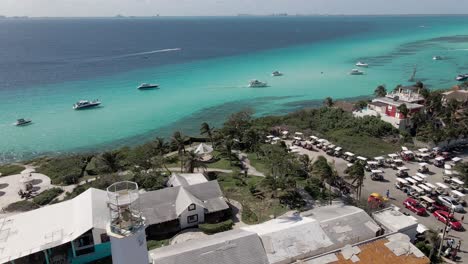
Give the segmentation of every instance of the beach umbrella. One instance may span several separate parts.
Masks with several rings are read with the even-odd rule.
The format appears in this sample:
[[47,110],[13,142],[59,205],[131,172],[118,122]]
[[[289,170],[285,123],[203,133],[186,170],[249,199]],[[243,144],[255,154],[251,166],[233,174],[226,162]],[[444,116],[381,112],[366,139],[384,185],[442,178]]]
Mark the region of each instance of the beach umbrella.
[[203,143],[201,143],[196,149],[194,152],[197,154],[201,155],[208,154],[212,152],[213,152],[213,148]]

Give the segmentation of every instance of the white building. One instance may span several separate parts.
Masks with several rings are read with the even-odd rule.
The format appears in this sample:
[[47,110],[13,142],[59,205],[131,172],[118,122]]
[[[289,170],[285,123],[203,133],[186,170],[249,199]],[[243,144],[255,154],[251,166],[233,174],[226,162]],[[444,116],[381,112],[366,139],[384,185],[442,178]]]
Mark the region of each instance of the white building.
[[389,208],[375,212],[372,215],[376,222],[383,226],[386,229],[387,233],[397,232],[405,234],[410,237],[411,240],[415,239],[418,232],[418,223],[416,219],[410,216],[405,215],[399,211],[397,207],[391,207]]

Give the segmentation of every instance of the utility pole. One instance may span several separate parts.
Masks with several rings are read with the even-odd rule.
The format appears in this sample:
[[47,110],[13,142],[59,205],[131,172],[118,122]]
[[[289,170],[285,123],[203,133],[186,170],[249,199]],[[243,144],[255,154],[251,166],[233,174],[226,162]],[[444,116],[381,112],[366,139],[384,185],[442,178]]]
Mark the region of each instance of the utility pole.
[[[442,238],[439,246],[438,253],[438,257],[440,257],[442,249],[442,247],[444,242],[449,221],[449,219],[446,219],[446,221],[443,232]],[[450,211],[450,212],[448,216],[449,217],[454,214],[454,209],[453,207]]]

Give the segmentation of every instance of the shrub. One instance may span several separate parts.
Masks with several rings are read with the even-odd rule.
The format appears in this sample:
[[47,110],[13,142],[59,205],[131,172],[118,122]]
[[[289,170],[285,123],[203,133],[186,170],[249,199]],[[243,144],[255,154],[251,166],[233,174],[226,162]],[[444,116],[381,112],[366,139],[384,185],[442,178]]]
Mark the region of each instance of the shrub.
[[148,240],[147,243],[147,249],[149,250],[153,249],[158,248],[169,245],[169,241],[168,239],[165,239],[161,240]]
[[84,156],[78,155],[70,156],[49,159],[43,162],[37,169],[38,172],[46,175],[50,177],[53,184],[58,184],[62,183],[67,184],[73,184],[78,183],[79,179],[82,175],[84,167]]
[[23,200],[24,201],[19,201],[8,205],[8,206],[4,208],[5,211],[10,212],[18,211],[19,212],[24,212],[32,210],[39,208],[39,206],[31,201]]
[[258,223],[258,217],[249,207],[244,204],[243,205],[242,214],[242,218],[243,222],[250,224]]
[[60,188],[55,187],[47,190],[41,193],[33,199],[33,202],[39,205],[46,205],[48,204],[63,192],[64,191]]
[[230,219],[219,223],[213,224],[201,224],[199,225],[199,229],[206,234],[213,234],[226,231],[231,230],[234,224],[232,220]]
[[0,166],[0,176],[7,176],[11,175],[18,174],[25,169],[23,166],[10,164],[11,165],[4,165]]

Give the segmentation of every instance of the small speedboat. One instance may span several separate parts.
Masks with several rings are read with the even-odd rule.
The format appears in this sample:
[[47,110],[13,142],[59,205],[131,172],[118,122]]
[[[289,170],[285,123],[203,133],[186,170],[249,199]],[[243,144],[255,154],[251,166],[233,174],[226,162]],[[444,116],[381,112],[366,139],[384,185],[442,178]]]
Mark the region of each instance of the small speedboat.
[[148,89],[152,89],[159,88],[159,84],[158,84],[142,83],[141,85],[137,87],[137,89],[142,90]]
[[278,71],[274,71],[272,74],[272,76],[276,77],[281,76],[284,74]]
[[364,73],[364,72],[357,69],[352,69],[350,73],[348,74],[353,75],[363,75]]
[[258,80],[253,80],[249,82],[249,87],[253,88],[266,87],[268,86],[266,82],[262,82]]
[[18,120],[13,124],[16,126],[24,126],[32,123],[32,120],[29,120],[21,118],[20,119],[16,119]]
[[81,100],[79,101],[73,105],[73,109],[76,110],[78,110],[90,108],[99,106],[102,103],[98,100],[89,101],[87,100]]
[[468,74],[461,74],[459,75],[455,78],[457,81],[464,81],[468,79]]
[[440,56],[435,56],[434,55],[433,60],[441,60],[444,59]]
[[356,63],[357,68],[358,67],[367,67],[370,66],[366,63],[359,61]]

